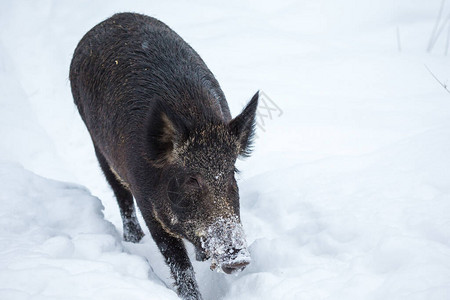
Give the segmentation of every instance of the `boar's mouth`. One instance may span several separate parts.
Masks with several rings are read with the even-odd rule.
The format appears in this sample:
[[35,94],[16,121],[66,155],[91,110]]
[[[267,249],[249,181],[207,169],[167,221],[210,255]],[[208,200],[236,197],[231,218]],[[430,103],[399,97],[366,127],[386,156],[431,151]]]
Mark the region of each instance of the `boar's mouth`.
[[[237,218],[218,218],[213,224],[209,226],[201,237],[201,247],[204,254],[204,258],[211,258],[211,270],[215,270],[219,272],[230,274],[241,271],[249,264],[251,260],[250,255],[247,249],[247,245],[243,228]],[[197,251],[197,259],[202,254]]]
[[219,256],[212,256],[211,270],[215,270],[219,272],[223,271],[224,273],[229,274],[239,272],[244,270],[246,266],[251,262],[249,251],[246,248],[237,250],[232,253],[228,253],[224,256],[217,255]]

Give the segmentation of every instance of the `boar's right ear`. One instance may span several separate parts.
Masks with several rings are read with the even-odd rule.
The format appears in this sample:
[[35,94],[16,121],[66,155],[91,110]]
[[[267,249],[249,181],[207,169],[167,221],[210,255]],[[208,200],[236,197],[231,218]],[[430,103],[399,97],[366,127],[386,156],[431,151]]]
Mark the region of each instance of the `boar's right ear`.
[[250,156],[252,149],[252,145],[255,131],[256,121],[255,119],[256,115],[257,108],[259,96],[259,90],[253,97],[241,113],[229,123],[229,127],[233,135],[237,136],[238,142],[238,154],[244,157]]
[[174,161],[175,157],[174,149],[181,144],[183,140],[187,138],[188,132],[187,122],[181,116],[177,115],[166,105],[164,105],[162,101],[157,100],[152,107],[152,111],[147,122],[147,156],[155,165],[160,166]]

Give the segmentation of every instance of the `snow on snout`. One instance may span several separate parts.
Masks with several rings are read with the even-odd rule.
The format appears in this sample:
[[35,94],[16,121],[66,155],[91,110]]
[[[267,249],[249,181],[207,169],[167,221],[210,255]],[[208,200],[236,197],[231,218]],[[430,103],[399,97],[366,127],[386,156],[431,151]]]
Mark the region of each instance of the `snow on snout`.
[[202,247],[211,259],[211,269],[221,273],[224,267],[227,268],[231,266],[242,266],[241,268],[237,268],[233,271],[239,271],[243,270],[245,266],[251,262],[250,254],[247,249],[247,244],[243,228],[240,222],[235,218],[219,218],[207,228],[205,234],[201,237]]

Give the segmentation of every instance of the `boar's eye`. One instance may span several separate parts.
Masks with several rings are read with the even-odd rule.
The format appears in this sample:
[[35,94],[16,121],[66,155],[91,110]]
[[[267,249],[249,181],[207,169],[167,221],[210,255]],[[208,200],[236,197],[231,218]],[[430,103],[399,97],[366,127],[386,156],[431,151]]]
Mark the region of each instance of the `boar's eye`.
[[182,178],[174,177],[170,179],[167,193],[170,201],[173,206],[173,207],[182,208],[187,208],[191,206],[191,201],[183,195],[182,191],[182,187],[181,183],[184,182],[180,179]]
[[200,182],[198,178],[192,176],[190,177],[186,180],[185,184],[191,187],[199,189],[201,188]]

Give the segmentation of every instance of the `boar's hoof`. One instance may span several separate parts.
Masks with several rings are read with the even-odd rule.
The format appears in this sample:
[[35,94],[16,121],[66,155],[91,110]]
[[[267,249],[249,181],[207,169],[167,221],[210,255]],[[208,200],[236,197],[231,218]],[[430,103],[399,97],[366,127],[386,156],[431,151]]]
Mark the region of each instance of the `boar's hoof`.
[[199,261],[206,261],[208,258],[207,253],[206,255],[205,251],[198,249],[200,248],[195,248],[196,260]]
[[139,225],[138,223],[136,227],[136,225],[132,223],[130,223],[126,225],[128,226],[124,226],[124,231],[123,235],[124,241],[129,242],[135,243],[139,243],[139,242],[144,236],[145,235]]

